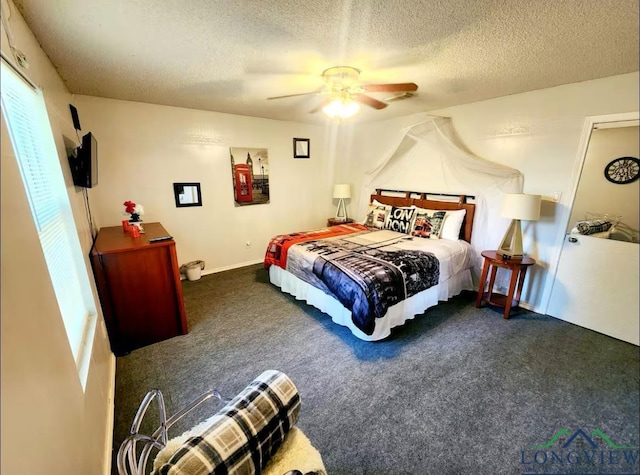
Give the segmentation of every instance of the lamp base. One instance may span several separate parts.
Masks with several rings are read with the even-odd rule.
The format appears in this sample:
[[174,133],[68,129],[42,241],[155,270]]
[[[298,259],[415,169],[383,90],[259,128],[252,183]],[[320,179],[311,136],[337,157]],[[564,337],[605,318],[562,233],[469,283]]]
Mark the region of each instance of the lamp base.
[[519,219],[513,219],[497,251],[497,255],[506,260],[522,259],[524,256],[522,242],[521,224]]
[[511,253],[508,251],[502,250],[498,250],[496,254],[504,260],[519,260],[523,259],[524,255],[522,254]]
[[347,219],[347,215],[345,203],[343,198],[339,198],[338,206],[337,206],[335,218],[333,218],[337,221],[346,221]]

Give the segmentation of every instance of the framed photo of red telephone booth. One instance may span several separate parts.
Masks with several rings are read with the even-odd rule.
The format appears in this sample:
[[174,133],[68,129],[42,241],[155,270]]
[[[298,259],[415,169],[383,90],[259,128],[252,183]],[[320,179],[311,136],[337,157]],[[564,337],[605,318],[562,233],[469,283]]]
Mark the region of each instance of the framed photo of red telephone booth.
[[230,153],[234,200],[235,206],[243,206],[269,203],[269,173],[268,150],[263,148],[230,147]]

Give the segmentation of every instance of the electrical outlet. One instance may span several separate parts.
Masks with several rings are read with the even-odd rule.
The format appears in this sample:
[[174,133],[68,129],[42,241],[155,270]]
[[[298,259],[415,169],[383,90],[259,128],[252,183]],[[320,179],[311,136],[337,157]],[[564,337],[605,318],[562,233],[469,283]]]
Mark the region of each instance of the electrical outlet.
[[559,202],[561,198],[562,194],[562,192],[553,192],[552,197],[553,201],[555,202]]
[[251,248],[251,241],[249,240],[248,239],[245,243],[245,244],[247,248]]

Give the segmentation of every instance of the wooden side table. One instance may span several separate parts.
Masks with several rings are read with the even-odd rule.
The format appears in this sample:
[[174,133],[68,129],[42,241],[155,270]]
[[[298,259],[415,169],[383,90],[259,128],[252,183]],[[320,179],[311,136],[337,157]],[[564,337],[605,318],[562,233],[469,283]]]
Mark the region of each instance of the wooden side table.
[[327,227],[343,224],[347,224],[352,223],[355,221],[354,220],[349,218],[345,220],[336,220],[336,218],[328,218],[327,223]]
[[[480,280],[478,293],[475,306],[479,309],[484,301],[491,305],[499,307],[504,307],[504,320],[509,318],[511,309],[518,306],[524,281],[528,267],[535,264],[535,260],[527,256],[520,259],[504,259],[496,253],[498,251],[483,251],[481,254],[484,259],[483,269]],[[496,273],[498,268],[503,268],[508,269],[511,273],[510,283],[507,296],[493,291]],[[488,287],[485,292],[485,287],[489,270],[491,270]]]

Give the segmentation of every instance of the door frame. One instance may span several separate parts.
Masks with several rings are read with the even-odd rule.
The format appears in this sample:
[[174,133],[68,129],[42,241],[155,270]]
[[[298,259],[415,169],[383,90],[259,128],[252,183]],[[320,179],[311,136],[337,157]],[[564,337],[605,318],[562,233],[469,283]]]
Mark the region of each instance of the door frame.
[[582,132],[571,177],[571,186],[570,191],[565,198],[562,213],[558,220],[559,228],[555,241],[556,245],[555,255],[549,260],[549,268],[542,299],[544,312],[546,315],[550,303],[553,287],[555,283],[559,264],[570,218],[578,188],[588,149],[592,133],[596,124],[632,121],[640,119],[640,114],[638,110],[633,112],[620,113],[585,117],[584,123]]

